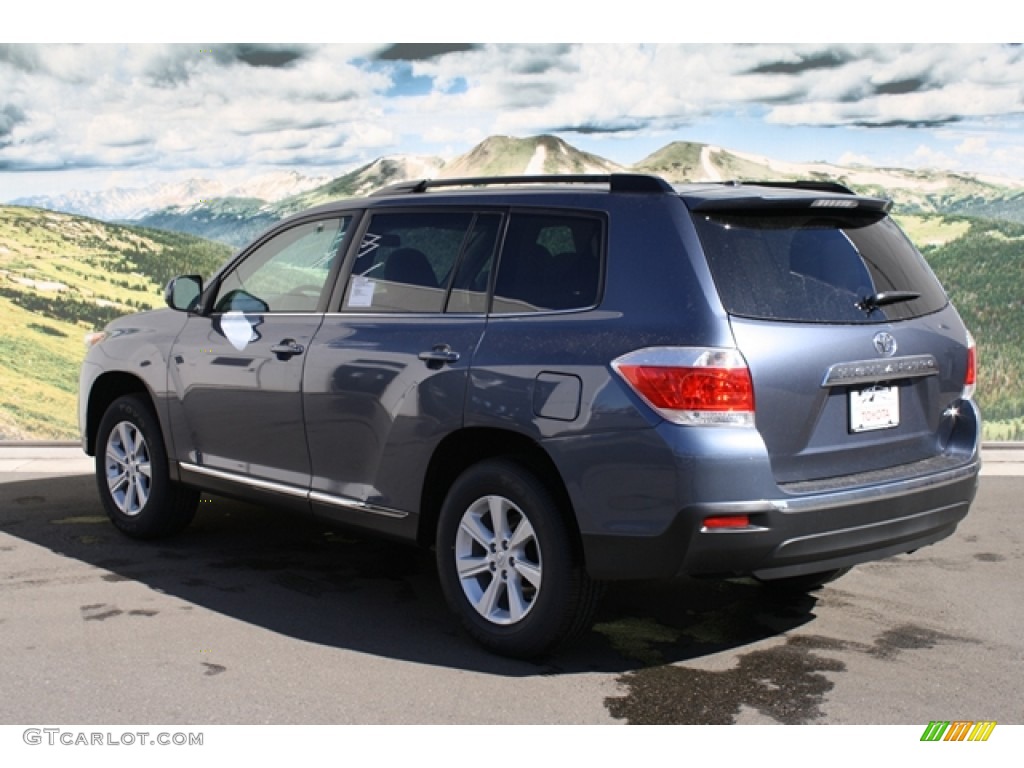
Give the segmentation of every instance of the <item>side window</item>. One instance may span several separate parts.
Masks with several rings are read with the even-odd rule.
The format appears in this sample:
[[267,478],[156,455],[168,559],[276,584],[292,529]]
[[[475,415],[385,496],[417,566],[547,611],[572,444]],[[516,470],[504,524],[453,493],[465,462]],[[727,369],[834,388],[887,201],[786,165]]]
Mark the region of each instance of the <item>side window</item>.
[[477,215],[463,249],[446,307],[446,313],[484,313],[487,309],[487,298],[494,262],[497,243],[503,217],[496,213],[482,213]]
[[511,313],[579,309],[593,306],[597,303],[600,286],[603,227],[600,219],[566,214],[534,214],[514,213],[511,217],[499,260],[492,313]]
[[236,310],[247,312],[310,312],[316,310],[335,259],[342,252],[351,219],[346,217],[321,220],[298,225],[276,235],[253,251],[222,280],[214,304],[214,311],[221,312]]
[[448,291],[459,255],[465,244],[475,217],[472,212],[401,212],[374,214],[360,243],[342,307],[347,311],[382,312],[442,312],[445,307]]

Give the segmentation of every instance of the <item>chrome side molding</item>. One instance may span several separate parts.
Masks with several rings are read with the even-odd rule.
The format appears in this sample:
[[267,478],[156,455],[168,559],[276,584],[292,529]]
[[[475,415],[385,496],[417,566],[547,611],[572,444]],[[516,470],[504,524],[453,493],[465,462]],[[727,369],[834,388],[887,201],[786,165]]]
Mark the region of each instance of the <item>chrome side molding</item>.
[[408,517],[408,512],[371,504],[360,500],[323,493],[276,482],[253,478],[239,474],[184,462],[179,462],[180,468],[185,471],[220,479],[257,489],[302,498],[308,501],[331,505],[375,515],[397,519]]

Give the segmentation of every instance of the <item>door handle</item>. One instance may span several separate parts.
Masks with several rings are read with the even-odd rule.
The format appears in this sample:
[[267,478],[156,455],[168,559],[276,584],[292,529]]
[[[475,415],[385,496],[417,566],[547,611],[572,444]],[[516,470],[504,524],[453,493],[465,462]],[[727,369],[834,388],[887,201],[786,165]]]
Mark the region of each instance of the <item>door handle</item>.
[[277,356],[279,360],[284,360],[296,355],[304,353],[304,347],[293,339],[285,339],[275,345],[271,346],[270,351]]
[[456,362],[460,359],[460,355],[456,352],[447,344],[440,344],[434,346],[430,351],[426,351],[419,353],[418,358],[427,363],[428,367],[433,368],[439,368],[446,364],[452,364]]

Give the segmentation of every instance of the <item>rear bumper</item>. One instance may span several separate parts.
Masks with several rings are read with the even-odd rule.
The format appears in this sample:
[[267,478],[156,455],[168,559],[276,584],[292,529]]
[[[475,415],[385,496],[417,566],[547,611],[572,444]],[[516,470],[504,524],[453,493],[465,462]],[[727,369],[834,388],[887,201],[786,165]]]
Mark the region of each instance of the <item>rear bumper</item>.
[[[824,571],[909,552],[948,537],[966,515],[976,493],[981,461],[975,461],[937,473],[885,485],[760,503],[750,512],[751,529],[706,531],[702,528],[691,538],[680,571],[692,575],[747,573],[763,578],[780,578]],[[690,519],[732,513],[730,504],[712,505],[683,512]]]
[[[782,494],[775,498],[755,501],[698,503],[684,507],[659,534],[643,536],[582,534],[588,570],[596,578],[611,579],[754,575],[768,580],[825,571],[910,552],[951,535],[967,513],[976,493],[981,462],[976,452],[968,459],[952,456],[921,463],[931,471],[902,479],[838,490],[797,494]],[[750,526],[740,529],[704,529],[703,522],[706,517],[747,514]]]

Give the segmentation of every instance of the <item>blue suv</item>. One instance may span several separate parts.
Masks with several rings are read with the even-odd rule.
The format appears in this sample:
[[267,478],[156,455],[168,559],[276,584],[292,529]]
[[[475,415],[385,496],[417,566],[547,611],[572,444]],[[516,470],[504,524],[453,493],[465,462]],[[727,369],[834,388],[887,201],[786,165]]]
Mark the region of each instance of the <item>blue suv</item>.
[[749,575],[775,586],[813,589],[859,563],[915,550],[949,536],[967,512],[978,485],[980,417],[972,398],[976,373],[974,342],[923,258],[888,215],[890,204],[830,183],[724,183],[672,186],[654,176],[472,178],[401,183],[370,196],[321,206],[279,223],[210,277],[175,277],[165,290],[168,308],[121,318],[96,335],[81,370],[80,419],[84,449],[95,457],[99,493],[112,522],[130,537],[149,538],[175,533],[191,522],[201,490],[253,500],[433,548],[444,594],[471,634],[495,652],[522,657],[547,653],[589,628],[602,583],[608,580]]

